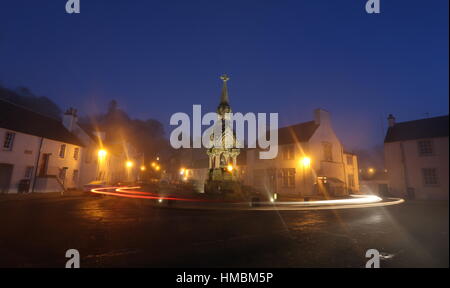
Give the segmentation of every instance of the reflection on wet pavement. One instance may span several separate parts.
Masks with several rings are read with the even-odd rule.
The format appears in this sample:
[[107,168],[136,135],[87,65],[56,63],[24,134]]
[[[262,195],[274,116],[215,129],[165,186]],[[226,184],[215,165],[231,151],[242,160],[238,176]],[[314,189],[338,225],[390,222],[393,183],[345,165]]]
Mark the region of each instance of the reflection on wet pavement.
[[172,267],[176,266],[199,267],[365,267],[365,253],[366,249],[379,249],[384,267],[448,267],[448,202],[414,202],[388,207],[340,210],[302,211],[219,211],[181,210],[151,207],[145,200],[119,199],[111,197],[81,197],[74,199],[8,202],[0,204],[0,251],[0,266],[11,267],[64,267],[65,259],[64,254],[67,249],[75,248],[80,251],[82,263],[86,267]]

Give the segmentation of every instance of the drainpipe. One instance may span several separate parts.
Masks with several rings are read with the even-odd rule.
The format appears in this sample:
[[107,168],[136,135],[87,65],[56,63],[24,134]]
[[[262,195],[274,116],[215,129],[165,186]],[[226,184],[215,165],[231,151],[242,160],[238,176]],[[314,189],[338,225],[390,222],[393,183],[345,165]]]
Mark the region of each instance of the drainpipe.
[[400,142],[401,156],[402,163],[404,175],[404,180],[405,184],[406,194],[407,196],[409,186],[408,179],[408,173],[407,169],[405,153],[404,149],[403,142]]
[[346,162],[343,162],[346,160],[344,156],[344,150],[342,146],[341,147],[341,159],[343,167],[344,177],[344,181],[345,189],[344,193],[347,193],[349,189],[348,188],[348,179],[346,168]]
[[38,153],[37,158],[35,163],[35,167],[34,171],[32,188],[31,193],[34,193],[37,177],[37,175],[40,159],[42,147],[44,139],[44,137],[41,137]]

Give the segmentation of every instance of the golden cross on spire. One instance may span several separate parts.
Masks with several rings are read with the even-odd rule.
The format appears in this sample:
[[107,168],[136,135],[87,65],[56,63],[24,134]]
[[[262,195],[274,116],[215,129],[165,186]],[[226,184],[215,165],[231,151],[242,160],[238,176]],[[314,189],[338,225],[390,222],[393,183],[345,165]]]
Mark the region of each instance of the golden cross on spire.
[[227,82],[230,78],[225,74],[221,76],[220,77],[220,78],[223,82]]

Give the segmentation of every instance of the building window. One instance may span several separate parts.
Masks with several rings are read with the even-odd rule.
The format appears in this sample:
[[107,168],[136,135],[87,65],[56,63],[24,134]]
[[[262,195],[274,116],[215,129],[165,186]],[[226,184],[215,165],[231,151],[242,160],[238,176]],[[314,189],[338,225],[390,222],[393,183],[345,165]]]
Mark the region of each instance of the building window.
[[74,152],[73,156],[74,160],[78,160],[79,156],[79,149],[77,146],[75,149],[74,147]]
[[323,147],[324,160],[327,161],[331,161],[333,160],[332,153],[332,144],[327,142],[324,142],[322,143]]
[[433,168],[423,168],[422,171],[423,177],[423,181],[425,186],[433,186],[438,185],[437,169]]
[[3,149],[5,150],[10,151],[12,150],[15,136],[15,133],[11,132],[6,132],[5,135],[3,145]]
[[65,180],[66,176],[67,169],[69,168],[66,167],[64,167],[60,169],[59,174],[59,179],[61,180]]
[[78,170],[74,170],[73,173],[72,180],[74,184],[77,183],[78,179],[79,172]]
[[347,165],[352,166],[353,166],[353,156],[351,155],[347,155],[346,157]]
[[66,144],[62,144],[60,147],[59,153],[59,157],[62,158],[66,157],[65,156],[66,146]]
[[295,187],[295,168],[285,168],[283,169],[282,170],[282,183],[283,187],[287,187],[292,188],[290,187]]
[[431,140],[420,140],[419,142],[418,140],[418,145],[419,155],[422,156],[426,156],[433,155],[433,144]]
[[349,174],[348,177],[348,185],[350,188],[354,188],[355,186],[354,176],[353,174]]
[[24,178],[29,179],[31,179],[33,174],[34,168],[33,166],[27,166],[25,170],[25,173]]
[[294,146],[290,145],[283,147],[283,160],[294,160],[295,158],[295,151]]

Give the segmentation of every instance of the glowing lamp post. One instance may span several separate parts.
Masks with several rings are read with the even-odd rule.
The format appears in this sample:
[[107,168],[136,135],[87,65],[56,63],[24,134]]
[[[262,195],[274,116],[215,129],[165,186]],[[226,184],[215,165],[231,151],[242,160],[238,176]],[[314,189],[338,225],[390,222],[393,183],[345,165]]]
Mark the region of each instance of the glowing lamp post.
[[311,164],[311,159],[308,157],[303,157],[300,161],[302,166],[305,168],[309,168]]
[[107,153],[107,151],[103,149],[100,149],[98,152],[98,158],[102,160],[106,157]]
[[98,155],[97,168],[97,180],[103,180],[104,174],[102,171],[105,167],[105,160],[107,155],[107,151],[104,149],[99,149],[97,155]]
[[310,168],[311,164],[311,158],[304,156],[304,157],[300,159],[300,163],[303,168],[303,177],[304,189],[305,193],[307,189],[307,185],[306,180],[307,182],[306,175],[306,170]]
[[134,164],[133,163],[132,161],[126,161],[125,166],[126,164],[126,167],[130,169],[131,168],[132,168]]
[[125,164],[127,175],[128,181],[131,181],[132,171],[132,167],[133,169],[134,164],[133,162],[128,160],[128,161],[125,162]]

